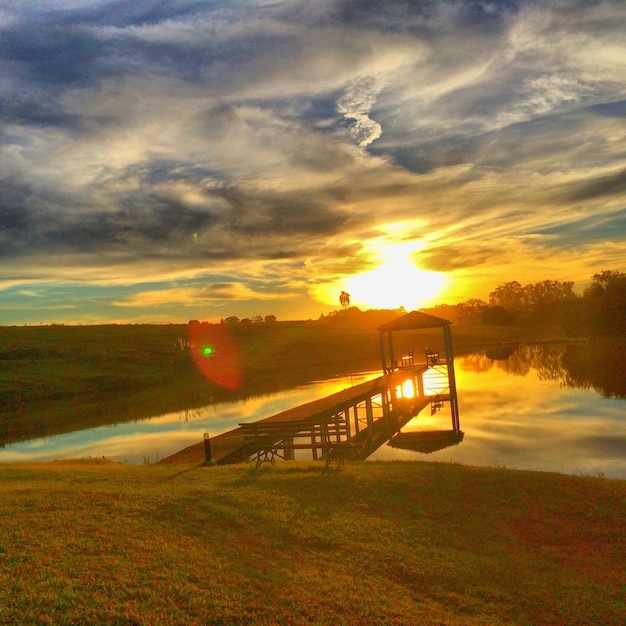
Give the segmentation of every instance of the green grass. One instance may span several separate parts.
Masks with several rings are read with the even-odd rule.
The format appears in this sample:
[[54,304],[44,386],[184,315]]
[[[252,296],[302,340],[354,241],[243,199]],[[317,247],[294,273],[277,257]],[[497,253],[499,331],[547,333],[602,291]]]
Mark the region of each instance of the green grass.
[[332,465],[327,472],[320,463],[284,463],[255,470],[249,465],[212,467],[169,465],[131,466],[102,461],[86,461],[0,465],[0,624],[436,624],[489,625],[506,624],[621,625],[626,614],[623,535],[626,481],[429,463],[379,463]]
[[[0,441],[5,443],[149,417],[163,413],[196,408],[215,402],[233,400],[288,388],[310,381],[372,369],[380,369],[379,338],[375,328],[345,328],[311,322],[223,327],[234,339],[243,372],[242,385],[234,390],[221,388],[202,376],[192,359],[181,352],[178,342],[188,337],[187,325],[0,327]],[[528,331],[514,328],[454,326],[454,340],[457,353],[525,337]],[[427,346],[441,350],[442,332],[435,329],[418,333],[398,333],[394,340],[398,355],[412,347],[418,351]]]

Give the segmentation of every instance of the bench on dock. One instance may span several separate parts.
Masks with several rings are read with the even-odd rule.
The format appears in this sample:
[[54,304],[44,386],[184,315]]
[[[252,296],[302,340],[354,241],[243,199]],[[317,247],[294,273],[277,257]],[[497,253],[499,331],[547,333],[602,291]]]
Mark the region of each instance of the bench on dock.
[[415,363],[414,362],[414,353],[413,349],[410,349],[406,355],[402,355],[401,358],[401,366],[400,364],[401,369],[403,369],[409,367],[414,367]]
[[[250,423],[240,423],[244,438],[250,445],[251,453],[256,455],[257,463],[257,468],[264,462],[274,463],[277,457],[284,460],[290,457],[294,450],[301,449],[314,450],[314,458],[316,458],[316,450],[320,449],[328,454],[331,447],[336,448],[340,447],[342,437],[347,437],[348,431],[345,421],[337,419],[319,423],[303,421],[262,421]],[[295,442],[307,438],[307,442]]]
[[425,348],[426,365],[431,366],[440,364],[440,359],[439,352],[434,352],[429,348]]

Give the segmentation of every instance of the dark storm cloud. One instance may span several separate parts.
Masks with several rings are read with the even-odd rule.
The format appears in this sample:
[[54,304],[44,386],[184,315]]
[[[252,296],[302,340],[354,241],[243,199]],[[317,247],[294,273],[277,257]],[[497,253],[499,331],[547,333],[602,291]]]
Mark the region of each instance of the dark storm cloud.
[[59,104],[52,101],[42,101],[33,95],[0,98],[0,129],[2,124],[47,127],[59,126],[69,130],[79,130],[83,124],[81,118],[67,113]]
[[236,234],[247,235],[265,235],[269,234],[306,237],[311,235],[322,234],[339,234],[349,218],[327,203],[327,197],[323,194],[316,198],[307,198],[295,193],[291,198],[288,194],[247,194],[235,188],[229,187],[215,192],[215,194],[225,200],[230,209],[227,224]]
[[[129,194],[118,199],[118,209],[108,211],[76,209],[69,212],[59,199],[55,210],[40,197],[36,198],[21,187],[11,193],[12,202],[7,194],[0,216],[0,226],[4,244],[1,254],[5,256],[21,256],[32,252],[58,254],[71,252],[83,254],[125,253],[128,260],[143,255],[154,257],[200,257],[209,259],[265,258],[269,259],[290,258],[313,250],[306,241],[314,235],[340,233],[348,218],[311,199],[247,195],[232,188],[206,195],[220,198],[223,202],[212,210],[209,203],[201,208],[189,207],[174,199],[156,194]],[[161,172],[149,169],[146,177],[151,181],[169,179],[164,168]]]
[[[143,253],[152,256],[176,256],[186,253],[180,246],[192,240],[193,234],[211,225],[215,220],[210,213],[191,209],[173,200],[155,195],[121,199],[117,210],[111,211],[87,210],[83,207],[75,207],[71,211],[58,198],[56,207],[50,206],[50,198],[37,197],[18,187],[12,191],[13,202],[4,201],[0,215],[0,234],[3,244],[0,254],[7,257],[18,257],[34,253],[63,254],[70,252],[82,254],[100,254],[123,252],[129,259]],[[235,253],[216,252],[213,247],[213,256],[229,256]]]
[[32,81],[38,85],[57,87],[84,87],[108,75],[116,73],[102,61],[107,54],[106,46],[91,33],[79,27],[64,27],[60,25],[37,21],[33,22],[24,22],[0,31],[0,58],[4,66],[13,65],[15,73],[25,82]]

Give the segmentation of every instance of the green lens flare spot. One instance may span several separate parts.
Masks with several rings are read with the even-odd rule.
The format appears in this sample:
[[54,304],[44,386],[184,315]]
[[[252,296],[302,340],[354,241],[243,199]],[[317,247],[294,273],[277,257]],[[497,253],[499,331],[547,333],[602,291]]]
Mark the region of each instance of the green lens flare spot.
[[211,347],[205,347],[202,352],[204,356],[210,356],[214,353],[214,349]]

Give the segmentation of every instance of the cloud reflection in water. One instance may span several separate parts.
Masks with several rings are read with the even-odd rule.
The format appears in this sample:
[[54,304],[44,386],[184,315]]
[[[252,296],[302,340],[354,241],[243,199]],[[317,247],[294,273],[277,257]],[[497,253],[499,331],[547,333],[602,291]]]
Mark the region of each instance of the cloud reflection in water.
[[[620,367],[609,367],[611,394],[618,390],[617,397],[603,397],[604,390],[598,381],[598,368],[591,362],[595,383],[591,389],[586,375],[572,367],[564,367],[570,362],[581,363],[575,350],[552,347],[542,349],[523,346],[505,359],[491,359],[482,354],[456,359],[456,370],[461,426],[466,435],[461,443],[427,455],[384,445],[371,455],[370,460],[422,460],[594,475],[626,479],[626,424],[623,418],[626,402],[615,384],[614,373]],[[355,376],[313,384],[283,392],[237,402],[214,405],[200,409],[157,416],[152,419],[76,432],[43,439],[8,445],[0,451],[0,461],[43,461],[56,459],[106,456],[113,460],[133,463],[154,462],[202,440],[204,431],[215,435],[234,428],[241,422],[257,420],[309,401],[332,394],[364,380]],[[452,425],[447,403],[441,411],[432,416],[428,408],[406,425],[402,432],[449,429]]]
[[[597,475],[626,479],[626,425],[623,418],[626,403],[620,398],[605,398],[594,390],[567,385],[564,381],[572,379],[570,370],[552,367],[549,373],[538,361],[523,357],[500,361],[489,359],[482,354],[456,360],[456,371],[461,427],[466,434],[461,444],[432,453],[427,456],[384,446],[371,456],[369,460],[412,460],[416,459],[486,466],[502,466],[511,468]],[[452,427],[447,404],[442,411],[431,417],[426,409],[404,428],[403,432],[444,429]],[[568,353],[561,348],[549,348],[553,358],[555,350],[567,362]]]

